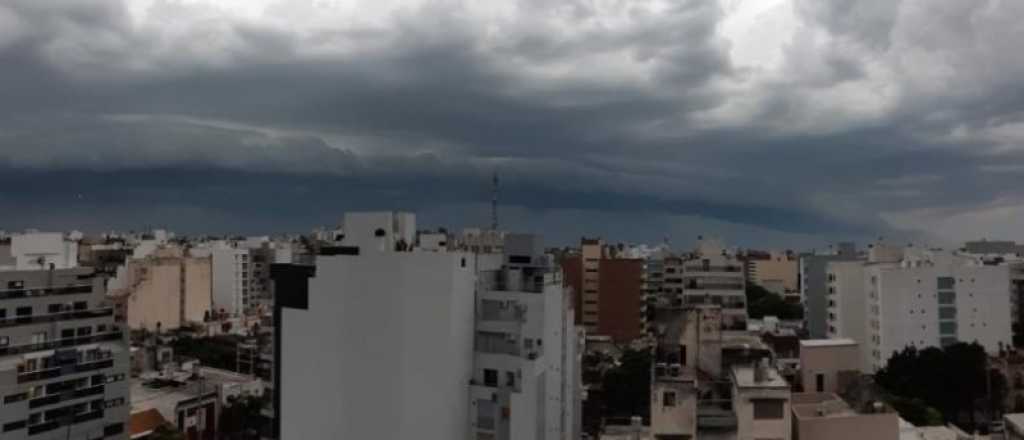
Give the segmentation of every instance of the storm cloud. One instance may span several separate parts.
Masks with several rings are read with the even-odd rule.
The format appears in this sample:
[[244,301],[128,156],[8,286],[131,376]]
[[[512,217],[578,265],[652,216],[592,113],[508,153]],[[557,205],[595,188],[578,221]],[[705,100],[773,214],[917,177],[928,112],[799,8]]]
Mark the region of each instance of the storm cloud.
[[832,240],[884,236],[940,242],[987,236],[1024,240],[1017,219],[1024,209],[1019,183],[1024,175],[1024,62],[1014,42],[1024,41],[1024,4],[1012,1],[930,2],[924,0],[845,2],[802,0],[645,1],[641,0],[399,1],[210,1],[14,0],[0,4],[0,104],[0,228],[138,228],[160,225],[184,232],[265,233],[308,230],[353,209],[409,209],[421,212],[421,223],[454,227],[487,224],[490,173],[501,175],[502,222],[507,228],[542,232],[559,244],[586,233],[614,239],[650,241],[712,233],[765,246],[814,246]]

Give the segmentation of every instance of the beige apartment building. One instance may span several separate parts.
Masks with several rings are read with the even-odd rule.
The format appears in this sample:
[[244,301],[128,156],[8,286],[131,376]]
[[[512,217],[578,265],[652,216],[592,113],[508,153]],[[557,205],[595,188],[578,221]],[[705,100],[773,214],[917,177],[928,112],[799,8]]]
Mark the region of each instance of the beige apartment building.
[[773,252],[762,254],[747,255],[745,266],[747,277],[749,281],[785,297],[799,299],[799,287],[798,283],[799,273],[799,263],[797,259],[783,252]]
[[860,357],[858,344],[853,339],[820,339],[816,340],[800,340],[800,377],[804,392],[829,393],[841,393],[847,384],[859,376]]
[[132,329],[156,330],[158,325],[164,330],[178,328],[190,322],[202,322],[212,307],[212,266],[210,257],[192,257],[178,247],[165,247],[144,258],[128,260],[124,268],[119,270],[117,278],[111,282],[111,295],[119,306],[118,315]]
[[833,393],[797,393],[792,395],[793,440],[898,440],[900,436],[899,415],[881,402],[870,402],[857,410]]

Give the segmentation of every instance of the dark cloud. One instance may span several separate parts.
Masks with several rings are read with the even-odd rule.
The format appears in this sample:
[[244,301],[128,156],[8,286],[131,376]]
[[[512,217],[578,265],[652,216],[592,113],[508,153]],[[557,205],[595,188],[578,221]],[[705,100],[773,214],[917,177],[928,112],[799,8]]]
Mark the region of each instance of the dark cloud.
[[841,4],[795,1],[793,36],[778,50],[778,65],[752,67],[734,59],[734,43],[718,29],[727,11],[708,1],[522,2],[488,6],[421,2],[388,11],[333,15],[310,2],[278,2],[257,15],[230,13],[209,5],[157,0],[145,8],[109,1],[42,2],[17,0],[0,5],[0,157],[5,188],[34,183],[0,198],[0,205],[15,209],[2,226],[71,228],[77,225],[136,227],[167,220],[166,212],[180,210],[176,226],[194,231],[249,231],[300,230],[331,221],[346,209],[418,209],[433,221],[465,225],[486,222],[486,216],[445,214],[487,200],[487,175],[500,169],[503,207],[516,215],[512,224],[532,227],[543,217],[560,241],[589,230],[630,239],[656,240],[702,218],[706,226],[747,236],[861,237],[932,232],[916,212],[962,213],[1024,204],[1015,187],[1024,131],[1023,61],[1010,56],[1013,39],[1024,34],[1007,1],[955,6],[912,1]]

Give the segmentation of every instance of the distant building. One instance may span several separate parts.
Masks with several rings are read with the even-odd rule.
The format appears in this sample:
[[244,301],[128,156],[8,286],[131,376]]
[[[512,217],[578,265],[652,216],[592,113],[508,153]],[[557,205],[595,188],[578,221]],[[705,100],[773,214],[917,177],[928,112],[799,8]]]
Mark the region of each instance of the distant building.
[[129,355],[123,329],[114,323],[113,310],[106,301],[103,280],[89,268],[12,271],[0,271],[0,390],[3,400],[0,410],[0,437],[5,440],[36,439],[92,439],[97,438],[128,439],[125,424],[128,420],[128,386],[125,380],[129,371]]
[[748,252],[744,261],[747,278],[750,282],[754,283],[782,296],[788,301],[798,303],[800,299],[798,282],[799,270],[799,262],[787,253],[782,252],[752,253]]
[[29,233],[11,235],[9,246],[6,246],[10,256],[7,260],[0,256],[0,265],[4,260],[8,261],[6,265],[0,266],[0,270],[17,270],[21,271],[32,270],[69,269],[78,267],[78,242],[62,233],[27,232]]
[[800,256],[799,265],[799,278],[800,294],[804,309],[804,315],[809,336],[817,339],[826,338],[828,334],[827,314],[828,304],[828,296],[827,263],[837,261],[856,261],[861,259],[853,245],[848,243],[842,243],[827,254],[804,254]]
[[700,238],[694,253],[684,259],[681,273],[683,294],[682,298],[685,305],[711,304],[721,306],[722,314],[722,325],[724,329],[746,330],[747,312],[745,285],[745,277],[742,264],[735,255],[728,251],[716,240]]
[[185,250],[175,247],[163,247],[141,259],[130,259],[118,272],[118,277],[110,281],[110,295],[119,307],[118,315],[131,329],[162,330],[176,329],[189,323],[200,323],[210,316],[212,306],[211,257],[190,257]]
[[793,438],[811,440],[859,440],[863,439],[882,440],[900,440],[900,420],[897,413],[880,401],[867,403],[863,408],[853,408],[834,393],[800,393],[792,395]]
[[642,337],[647,333],[646,318],[647,306],[644,279],[645,261],[640,259],[613,258],[600,239],[582,239],[580,255],[563,257],[561,264],[565,276],[564,283],[573,291],[573,304],[576,311],[576,322],[582,324],[589,335],[609,335],[615,343],[625,344]]

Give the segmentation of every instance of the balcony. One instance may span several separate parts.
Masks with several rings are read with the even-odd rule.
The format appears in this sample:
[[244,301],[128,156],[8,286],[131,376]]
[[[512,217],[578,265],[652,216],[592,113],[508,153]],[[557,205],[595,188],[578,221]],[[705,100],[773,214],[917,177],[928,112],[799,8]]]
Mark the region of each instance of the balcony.
[[113,315],[113,308],[102,308],[100,309],[84,310],[42,315],[20,316],[11,317],[6,319],[0,319],[0,328],[4,328],[22,325],[58,322],[63,321],[107,317]]
[[0,348],[0,356],[14,355],[65,347],[82,345],[99,342],[123,340],[124,334],[120,329],[116,331],[79,337],[59,339],[43,342],[4,347]]
[[93,289],[92,284],[78,284],[66,286],[25,289],[0,289],[0,300],[58,295],[81,294],[85,294],[92,293]]
[[708,266],[700,265],[688,265],[684,267],[684,272],[723,272],[738,273],[743,271],[741,266],[726,265],[722,266],[716,266],[712,265]]

